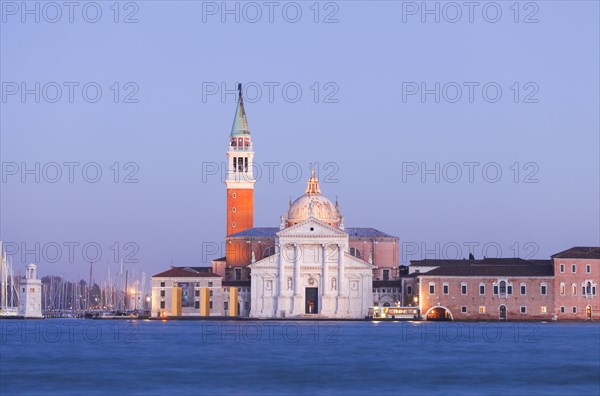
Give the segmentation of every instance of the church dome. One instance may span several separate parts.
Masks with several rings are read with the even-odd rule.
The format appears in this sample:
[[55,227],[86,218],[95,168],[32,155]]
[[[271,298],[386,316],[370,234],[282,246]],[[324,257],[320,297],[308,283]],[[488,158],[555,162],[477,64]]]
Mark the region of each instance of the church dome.
[[338,227],[341,221],[341,215],[336,204],[321,194],[318,182],[313,169],[305,194],[297,199],[290,205],[287,216],[287,226],[297,224],[307,219],[311,216],[311,211],[315,218],[334,227]]

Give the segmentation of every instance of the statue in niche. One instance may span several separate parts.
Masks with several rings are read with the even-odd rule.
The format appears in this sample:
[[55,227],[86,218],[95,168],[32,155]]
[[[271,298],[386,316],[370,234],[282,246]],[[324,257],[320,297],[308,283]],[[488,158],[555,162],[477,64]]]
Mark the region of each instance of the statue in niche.
[[331,290],[336,290],[337,288],[337,281],[335,277],[333,277],[331,281]]
[[251,263],[255,263],[256,262],[255,253],[256,252],[252,251],[251,256]]
[[291,290],[292,288],[292,278],[288,277],[287,280],[287,290]]

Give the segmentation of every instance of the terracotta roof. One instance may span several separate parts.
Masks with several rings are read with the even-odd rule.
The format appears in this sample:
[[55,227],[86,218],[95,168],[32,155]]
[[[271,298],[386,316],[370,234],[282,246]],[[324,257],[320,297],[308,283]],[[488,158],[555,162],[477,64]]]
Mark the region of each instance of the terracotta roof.
[[551,256],[553,258],[564,258],[587,259],[600,259],[600,247],[573,247],[558,253]]
[[189,277],[193,278],[204,277],[215,277],[220,278],[220,275],[214,273],[210,271],[210,267],[173,267],[168,270],[152,276],[155,277]]
[[467,277],[472,276],[554,276],[554,268],[550,260],[532,260],[530,261],[519,259],[519,261],[508,262],[504,263],[486,262],[483,260],[470,260],[460,261],[452,265],[445,265],[426,272],[418,274],[417,276],[463,276]]

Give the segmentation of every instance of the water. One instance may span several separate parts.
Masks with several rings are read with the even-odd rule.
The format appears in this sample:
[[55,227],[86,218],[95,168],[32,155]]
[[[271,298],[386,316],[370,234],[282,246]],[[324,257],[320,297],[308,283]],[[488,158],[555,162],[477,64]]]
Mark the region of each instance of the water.
[[107,321],[48,319],[41,321],[0,320],[0,392],[3,396],[15,394],[50,394],[71,395],[94,394],[290,394],[430,394],[547,395],[600,395],[600,325],[587,323],[489,323],[327,322]]

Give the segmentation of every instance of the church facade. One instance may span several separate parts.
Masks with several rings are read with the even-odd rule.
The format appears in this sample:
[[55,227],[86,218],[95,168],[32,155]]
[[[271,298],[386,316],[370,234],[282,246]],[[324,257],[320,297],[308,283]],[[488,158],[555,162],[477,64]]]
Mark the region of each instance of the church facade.
[[282,217],[280,229],[275,238],[275,253],[249,265],[251,273],[251,307],[250,316],[260,318],[285,317],[300,317],[313,314],[333,318],[364,318],[373,304],[373,271],[377,267],[349,253],[349,235],[344,231],[342,217],[334,204],[320,194],[318,181],[313,172],[305,194],[291,205],[287,215]]

